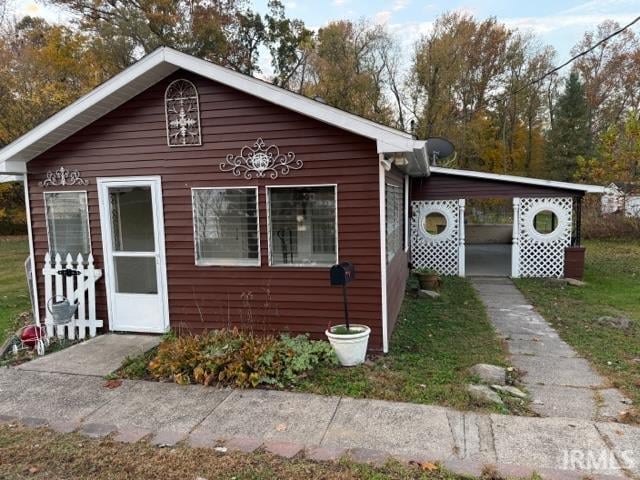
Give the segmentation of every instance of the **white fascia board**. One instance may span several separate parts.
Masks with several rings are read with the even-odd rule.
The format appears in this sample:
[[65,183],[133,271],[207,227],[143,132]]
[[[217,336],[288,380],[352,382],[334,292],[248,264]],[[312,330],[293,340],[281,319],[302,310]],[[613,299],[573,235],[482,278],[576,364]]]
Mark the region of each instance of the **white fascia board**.
[[25,162],[10,160],[12,161],[8,161],[0,162],[0,174],[4,175],[8,175],[15,174],[20,175],[26,173],[26,166]]
[[430,168],[431,172],[473,178],[503,181],[513,183],[518,183],[569,190],[581,191],[587,193],[605,193],[606,187],[594,185],[590,185],[539,179],[517,176],[490,173],[475,171],[455,169],[431,166]]

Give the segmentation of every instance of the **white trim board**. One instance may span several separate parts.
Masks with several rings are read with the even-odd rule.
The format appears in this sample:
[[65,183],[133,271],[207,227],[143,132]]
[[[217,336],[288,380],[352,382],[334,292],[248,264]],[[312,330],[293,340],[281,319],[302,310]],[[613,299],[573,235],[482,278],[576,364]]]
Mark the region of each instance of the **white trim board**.
[[407,153],[423,174],[429,174],[424,140],[415,140],[411,134],[385,126],[273,85],[267,82],[248,76],[166,47],[160,47],[134,64],[71,104],[7,146],[0,150],[0,173],[21,173],[25,171],[25,163],[124,103],[151,86],[179,69],[183,69],[323,122],[376,141],[378,153]]
[[533,185],[560,189],[580,191],[587,193],[605,193],[606,187],[594,185],[586,185],[574,183],[556,181],[532,178],[517,176],[482,172],[431,166],[430,171],[435,173],[487,180],[492,180]]

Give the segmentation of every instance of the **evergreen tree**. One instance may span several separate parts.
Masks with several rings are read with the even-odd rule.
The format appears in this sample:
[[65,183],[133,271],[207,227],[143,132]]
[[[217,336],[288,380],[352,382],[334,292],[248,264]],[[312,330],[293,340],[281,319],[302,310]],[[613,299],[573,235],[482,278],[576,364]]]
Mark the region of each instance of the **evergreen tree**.
[[549,152],[548,156],[550,169],[549,174],[555,178],[562,180],[572,180],[577,167],[577,156],[588,156],[590,152],[590,138],[588,108],[584,87],[577,73],[573,71],[566,81],[563,93],[559,96],[554,110],[553,123],[550,133]]

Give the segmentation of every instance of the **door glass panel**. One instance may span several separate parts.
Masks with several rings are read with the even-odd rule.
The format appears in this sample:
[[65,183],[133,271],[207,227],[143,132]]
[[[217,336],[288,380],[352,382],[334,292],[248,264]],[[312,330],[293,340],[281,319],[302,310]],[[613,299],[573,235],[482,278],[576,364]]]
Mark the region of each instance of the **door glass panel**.
[[116,292],[121,293],[150,294],[157,294],[156,260],[155,257],[129,257],[119,256],[114,258]]
[[118,187],[109,189],[109,199],[111,210],[112,233],[113,239],[113,249],[120,252],[125,251],[150,252],[155,251],[154,221],[151,188],[147,186],[141,187]]

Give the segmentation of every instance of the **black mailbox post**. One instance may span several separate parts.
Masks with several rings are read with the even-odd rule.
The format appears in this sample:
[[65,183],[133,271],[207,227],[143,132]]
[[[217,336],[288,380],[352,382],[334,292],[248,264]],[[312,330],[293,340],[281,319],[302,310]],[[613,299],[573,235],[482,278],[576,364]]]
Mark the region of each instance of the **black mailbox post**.
[[331,267],[330,272],[330,282],[332,286],[339,285],[343,287],[344,314],[347,331],[349,331],[350,327],[348,311],[348,299],[347,286],[351,281],[355,280],[355,266],[350,262],[342,262]]

